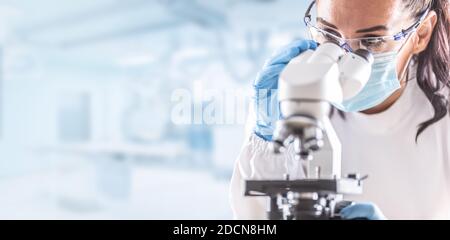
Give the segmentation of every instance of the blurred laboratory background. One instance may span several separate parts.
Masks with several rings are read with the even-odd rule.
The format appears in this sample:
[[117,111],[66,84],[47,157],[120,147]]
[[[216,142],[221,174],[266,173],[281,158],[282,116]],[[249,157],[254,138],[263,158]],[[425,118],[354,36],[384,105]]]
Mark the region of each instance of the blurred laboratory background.
[[177,89],[187,89],[193,92],[192,104],[203,106],[208,100],[202,99],[201,92],[210,89],[250,91],[256,74],[273,50],[305,34],[302,19],[308,0],[118,0],[0,0],[0,219],[231,219],[232,215],[228,201],[228,183],[244,137],[244,122],[174,124],[171,117],[173,105],[172,93]]

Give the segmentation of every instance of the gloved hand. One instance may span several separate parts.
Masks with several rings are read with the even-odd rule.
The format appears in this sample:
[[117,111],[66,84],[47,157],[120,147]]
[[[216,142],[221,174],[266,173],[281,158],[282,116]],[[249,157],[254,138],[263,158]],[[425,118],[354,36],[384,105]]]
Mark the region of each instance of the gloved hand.
[[358,203],[347,206],[340,211],[340,214],[343,219],[349,219],[347,220],[356,219],[379,220],[386,220],[386,218],[381,211],[375,204],[371,203]]
[[256,135],[267,141],[271,141],[273,132],[275,127],[275,122],[281,118],[279,109],[278,98],[277,99],[278,81],[279,75],[289,62],[291,60],[305,51],[309,49],[314,49],[318,46],[314,41],[306,40],[296,40],[274,54],[266,63],[263,68],[258,74],[254,86],[254,105],[256,116],[256,125],[254,131]]

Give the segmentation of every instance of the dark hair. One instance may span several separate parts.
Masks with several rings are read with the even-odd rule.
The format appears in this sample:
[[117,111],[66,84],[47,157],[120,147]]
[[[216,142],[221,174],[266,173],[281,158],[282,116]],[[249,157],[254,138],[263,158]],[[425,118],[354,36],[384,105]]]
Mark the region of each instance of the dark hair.
[[426,128],[444,118],[449,113],[450,71],[449,73],[450,59],[450,51],[449,47],[450,33],[450,19],[449,0],[403,0],[406,9],[410,11],[413,17],[418,18],[427,8],[432,1],[431,10],[437,14],[437,22],[428,46],[425,50],[414,57],[414,59],[417,63],[417,81],[419,86],[433,107],[434,111],[434,116],[430,119],[420,124],[416,136],[416,143],[419,136]]

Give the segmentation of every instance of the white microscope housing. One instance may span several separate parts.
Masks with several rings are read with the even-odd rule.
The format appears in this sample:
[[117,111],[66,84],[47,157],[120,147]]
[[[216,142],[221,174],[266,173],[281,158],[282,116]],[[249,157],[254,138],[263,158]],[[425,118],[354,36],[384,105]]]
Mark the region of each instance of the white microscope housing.
[[[333,177],[340,177],[340,162],[341,148],[340,143],[330,123],[329,116],[331,108],[331,103],[340,103],[357,95],[366,84],[370,76],[373,59],[372,55],[366,50],[358,50],[353,53],[347,52],[335,43],[328,42],[321,45],[315,50],[309,50],[290,61],[280,76],[278,98],[283,119],[278,122],[274,135],[274,151],[279,152],[293,140],[295,145],[296,152],[300,159],[311,160],[313,152],[321,148],[324,144],[323,137],[326,132],[333,152]],[[305,161],[304,169],[308,174],[309,170]]]

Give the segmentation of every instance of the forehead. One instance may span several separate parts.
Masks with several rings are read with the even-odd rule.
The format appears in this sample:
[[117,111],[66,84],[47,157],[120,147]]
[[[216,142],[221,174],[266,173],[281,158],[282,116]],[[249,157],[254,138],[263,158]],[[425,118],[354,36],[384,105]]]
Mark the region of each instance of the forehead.
[[362,29],[372,27],[378,25],[385,25],[390,29],[394,29],[403,22],[403,17],[402,10],[402,0],[317,0],[317,15],[322,18],[338,27],[341,30],[346,31]]

